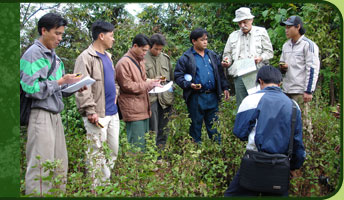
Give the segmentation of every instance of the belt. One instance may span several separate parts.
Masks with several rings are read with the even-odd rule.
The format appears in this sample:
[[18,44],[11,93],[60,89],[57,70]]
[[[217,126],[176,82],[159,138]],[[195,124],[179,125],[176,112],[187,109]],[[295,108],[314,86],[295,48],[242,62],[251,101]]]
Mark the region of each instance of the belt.
[[198,92],[208,94],[216,92],[213,90],[201,90]]

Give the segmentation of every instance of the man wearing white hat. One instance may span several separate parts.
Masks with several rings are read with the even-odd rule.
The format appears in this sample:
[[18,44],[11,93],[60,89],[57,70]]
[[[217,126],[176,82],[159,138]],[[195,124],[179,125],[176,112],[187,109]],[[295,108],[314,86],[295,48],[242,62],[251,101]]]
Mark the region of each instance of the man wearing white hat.
[[[234,81],[237,107],[241,104],[242,101],[248,94],[247,90],[250,88],[246,88],[244,83],[242,79],[242,75],[238,72],[245,66],[237,63],[233,65],[232,64],[239,60],[248,59],[253,59],[257,69],[264,65],[268,64],[269,60],[273,57],[273,50],[271,42],[267,32],[265,28],[252,25],[254,16],[250,13],[250,8],[242,7],[237,9],[235,13],[235,19],[232,21],[238,23],[240,29],[231,33],[228,39],[224,50],[223,57],[222,66],[228,69],[228,73],[234,77]],[[255,74],[251,74],[254,76],[256,75],[256,71]]]

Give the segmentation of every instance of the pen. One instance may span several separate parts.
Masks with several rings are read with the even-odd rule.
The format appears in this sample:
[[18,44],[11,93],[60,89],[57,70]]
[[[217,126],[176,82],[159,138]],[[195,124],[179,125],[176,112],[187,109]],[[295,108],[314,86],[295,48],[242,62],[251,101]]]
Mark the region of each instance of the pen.
[[96,126],[98,126],[100,128],[104,128],[104,127],[100,122],[96,122]]
[[74,76],[77,77],[78,77],[82,75],[81,73],[78,73]]

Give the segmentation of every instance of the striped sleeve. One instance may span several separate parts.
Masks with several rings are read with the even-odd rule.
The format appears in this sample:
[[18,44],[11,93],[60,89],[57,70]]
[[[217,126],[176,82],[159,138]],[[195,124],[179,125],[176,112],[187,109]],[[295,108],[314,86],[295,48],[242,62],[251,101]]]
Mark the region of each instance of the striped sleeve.
[[256,93],[251,95],[250,95],[245,98],[240,105],[238,111],[235,121],[233,133],[241,140],[244,141],[248,140],[248,137],[251,132],[255,126],[258,115],[258,111],[257,108],[261,98],[263,97],[264,93]]
[[24,54],[20,61],[20,83],[23,89],[27,94],[27,96],[32,98],[39,99],[45,99],[60,89],[58,85],[56,80],[62,77],[64,70],[64,66],[62,62],[57,62],[58,67],[56,67],[51,76],[47,77],[48,72],[51,67],[50,61],[42,56],[39,56],[39,53],[32,51]]
[[319,56],[319,49],[317,45],[312,41],[304,36],[303,40],[307,42],[306,43],[304,51],[305,52],[306,72],[305,86],[304,91],[307,93],[311,94],[315,90],[316,84],[318,77],[320,65]]

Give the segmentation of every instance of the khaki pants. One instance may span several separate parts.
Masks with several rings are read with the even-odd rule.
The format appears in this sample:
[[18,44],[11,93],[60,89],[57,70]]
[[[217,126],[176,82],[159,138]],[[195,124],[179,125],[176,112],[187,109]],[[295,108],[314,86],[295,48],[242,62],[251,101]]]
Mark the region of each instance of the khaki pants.
[[235,92],[236,100],[237,110],[238,110],[241,103],[246,96],[248,96],[248,93],[246,88],[242,79],[242,77],[236,77],[234,78]]
[[[94,181],[92,182],[93,188],[97,186],[106,181],[110,179],[111,170],[114,166],[114,163],[118,156],[119,140],[120,120],[117,112],[117,114],[110,116],[106,116],[103,118],[99,118],[99,122],[105,127],[101,129],[88,121],[87,117],[83,117],[84,125],[87,131],[87,135],[88,149],[86,153],[89,166],[89,171]],[[106,142],[110,150],[111,150],[109,162],[107,162],[105,156],[103,148],[103,143]]]
[[312,126],[312,121],[310,116],[309,115],[310,107],[309,103],[305,103],[303,100],[303,94],[285,94],[289,97],[297,102],[302,112],[303,130],[306,139],[307,138],[313,141]]
[[[44,172],[43,168],[40,171],[39,162],[41,166],[41,164],[47,160],[53,161],[58,159],[62,161],[61,168],[56,169],[54,172],[55,176],[59,175],[63,175],[63,184],[59,187],[65,192],[65,188],[68,166],[68,160],[64,132],[60,114],[54,114],[50,112],[40,109],[32,109],[29,120],[28,131],[28,136],[26,149],[27,165],[27,169],[25,178],[26,182],[26,189],[25,193],[30,194],[34,192],[39,193],[47,193],[52,186],[50,182],[42,181],[42,184],[40,184],[40,177],[48,176],[49,171]],[[40,156],[40,161],[36,159],[36,156]],[[33,166],[38,166],[34,168]]]

